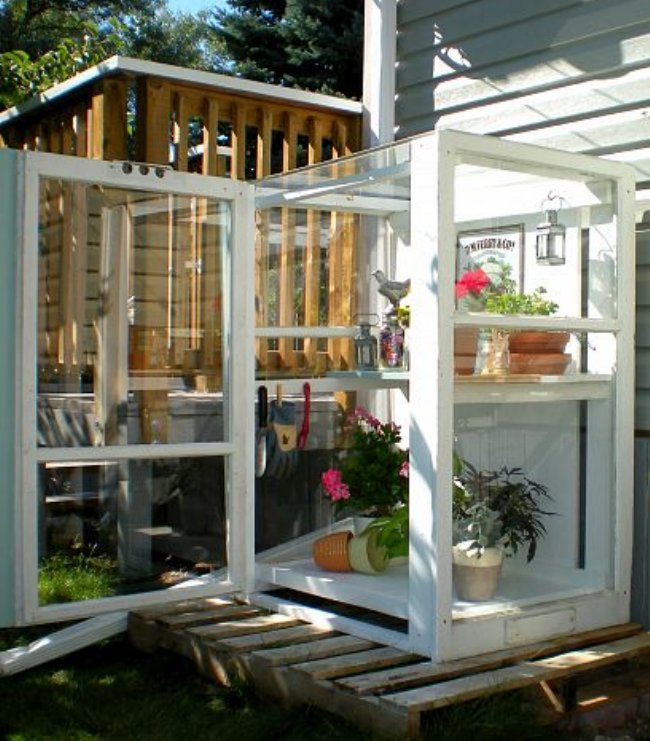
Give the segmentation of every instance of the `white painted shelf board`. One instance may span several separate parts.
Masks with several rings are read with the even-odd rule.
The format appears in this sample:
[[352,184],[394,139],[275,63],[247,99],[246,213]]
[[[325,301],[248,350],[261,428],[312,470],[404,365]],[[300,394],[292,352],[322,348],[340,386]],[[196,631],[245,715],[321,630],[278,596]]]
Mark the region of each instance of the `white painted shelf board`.
[[329,371],[327,376],[334,378],[356,378],[374,380],[409,381],[409,372],[405,370],[376,369],[378,370],[362,370],[340,371]]
[[477,376],[455,378],[455,403],[493,403],[546,402],[572,400],[592,400],[609,398],[612,393],[612,376],[601,374],[577,374],[567,375],[541,375],[534,378],[513,375],[503,380],[491,380],[485,377]]
[[355,371],[343,372],[328,372],[327,377],[275,378],[257,378],[255,382],[257,388],[263,384],[272,390],[278,382],[282,385],[285,394],[303,394],[303,388],[305,381],[310,384],[312,393],[331,393],[339,391],[351,391],[373,389],[408,388],[408,372],[388,372],[383,376],[379,375],[372,377],[365,376],[363,372]]
[[620,332],[621,326],[619,319],[599,318],[565,317],[530,315],[510,315],[492,314],[485,312],[470,312],[464,313],[456,312],[454,316],[454,326],[489,327],[509,329],[515,331],[537,329],[551,331],[586,332]]
[[566,580],[546,578],[534,573],[524,574],[520,572],[510,573],[504,572],[499,581],[496,594],[492,600],[481,602],[468,602],[454,599],[452,610],[452,620],[458,620],[494,616],[498,614],[518,614],[522,609],[538,604],[570,599],[602,591],[602,588],[589,588],[570,583]]
[[[612,376],[605,374],[594,374],[577,373],[566,375],[537,375],[533,376],[513,375],[497,379],[481,376],[458,376],[454,380],[455,403],[495,403],[546,402],[568,400],[588,400],[609,398],[612,391],[611,384]],[[352,384],[357,383],[366,388],[395,387],[405,387],[409,381],[409,371],[342,371],[330,372],[325,380],[337,380],[347,388]],[[321,380],[313,380],[311,389],[315,391],[321,390]]]
[[256,577],[271,584],[346,603],[403,619],[408,618],[408,565],[392,566],[381,574],[369,575],[354,573],[332,573],[324,572],[316,566],[311,558],[281,563],[258,563],[256,567]]
[[[392,566],[380,575],[369,575],[354,573],[324,572],[315,565],[310,557],[273,563],[257,563],[256,578],[274,586],[287,588],[324,598],[357,606],[402,619],[408,619],[408,568],[406,564]],[[601,591],[601,587],[590,588],[572,583],[566,579],[550,578],[534,573],[510,572],[506,570],[501,577],[496,595],[492,600],[478,603],[466,602],[454,598],[452,606],[452,620],[459,620],[506,614],[517,614],[523,609],[539,604],[579,597]]]

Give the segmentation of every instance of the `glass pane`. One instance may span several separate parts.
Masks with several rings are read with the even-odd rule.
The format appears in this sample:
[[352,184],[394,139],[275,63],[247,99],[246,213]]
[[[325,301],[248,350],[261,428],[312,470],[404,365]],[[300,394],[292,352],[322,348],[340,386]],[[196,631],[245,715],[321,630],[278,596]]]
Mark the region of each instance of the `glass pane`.
[[[314,602],[334,612],[346,609],[338,603],[349,602],[365,609],[355,611],[356,619],[371,620],[379,614],[397,619],[400,631],[408,614],[408,523],[406,519],[408,496],[408,428],[405,422],[397,432],[390,422],[390,391],[350,392],[339,391],[312,394],[309,415],[309,433],[305,446],[281,451],[273,436],[277,434],[272,423],[265,441],[266,464],[258,473],[256,481],[256,546],[261,579],[293,591],[293,597],[301,602],[298,591],[326,601]],[[296,430],[303,429],[305,401],[301,395],[289,395],[283,399],[283,407],[289,403]],[[350,549],[339,546],[337,563],[327,559],[327,542],[350,538]],[[377,526],[369,543],[364,532],[372,522]],[[305,540],[299,537],[310,533],[324,548]],[[269,386],[269,407],[277,401]]]
[[39,470],[39,602],[44,605],[166,589],[199,575],[225,566],[226,515],[224,489],[224,460],[219,457],[119,462],[101,461],[90,463],[69,462],[40,464]]
[[[264,446],[264,462],[256,469],[256,550],[264,550],[331,523],[333,515],[331,504],[321,491],[321,474],[331,466],[335,452],[342,444],[341,430],[345,411],[333,393],[315,393],[311,395],[307,412],[304,394],[283,394],[281,414],[278,414],[276,387],[268,386],[269,418],[264,433],[258,433],[258,442]],[[289,443],[283,451],[278,444],[275,422],[280,418],[283,425],[290,425],[295,436],[295,443]],[[305,427],[305,419],[309,425],[304,447],[299,448],[298,435]],[[259,430],[259,403],[256,409]]]
[[[461,549],[488,549],[495,546],[505,549],[501,578],[494,596],[473,599],[465,590],[461,575],[455,565],[455,616],[472,612],[476,599],[482,614],[503,609],[505,603],[532,604],[613,587],[613,508],[615,485],[613,463],[603,451],[613,450],[612,386],[605,380],[590,392],[576,391],[574,397],[540,403],[508,403],[508,391],[502,395],[502,403],[455,404],[454,450],[458,457],[458,480],[462,488],[454,494],[454,544]],[[590,401],[578,397],[589,394]],[[462,560],[454,554],[457,566]]]
[[[223,347],[228,307],[223,295],[226,263],[231,237],[230,204],[206,198],[150,193],[44,179],[40,186],[38,293],[38,435],[40,446],[75,446],[165,442],[223,441],[225,434],[220,414],[227,389]],[[186,402],[195,413],[193,420],[183,407]]]
[[502,314],[531,314],[567,317],[616,318],[616,286],[617,237],[616,186],[613,181],[587,174],[565,172],[551,175],[540,166],[520,163],[510,169],[507,164],[485,159],[460,160],[455,169],[455,210],[457,281],[456,293],[459,311],[489,311]]
[[[267,208],[258,211],[256,249],[256,325],[258,332],[256,351],[258,378],[268,378],[286,375],[321,376],[332,371],[369,370],[367,361],[361,368],[354,340],[364,326],[377,345],[383,325],[399,324],[395,307],[382,291],[384,285],[397,278],[408,279],[406,247],[409,243],[409,183],[407,162],[395,172],[390,166],[376,172],[366,181],[362,165],[367,165],[361,156],[346,162],[348,176],[321,194],[318,188],[305,191],[304,208]],[[334,330],[330,334],[324,331],[307,336],[311,327]],[[295,185],[293,177],[282,178],[284,184]],[[381,357],[378,349],[374,354],[376,366]],[[294,335],[286,332],[287,327],[298,330]],[[362,178],[361,184],[354,180],[356,173]],[[352,213],[351,208],[360,208],[361,213]],[[301,173],[295,176],[300,183]]]

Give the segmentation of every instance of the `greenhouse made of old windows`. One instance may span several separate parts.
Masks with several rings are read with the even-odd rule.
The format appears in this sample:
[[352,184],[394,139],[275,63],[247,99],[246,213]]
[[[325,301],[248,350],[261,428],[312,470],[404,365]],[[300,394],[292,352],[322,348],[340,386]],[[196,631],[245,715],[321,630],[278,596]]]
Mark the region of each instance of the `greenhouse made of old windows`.
[[[6,487],[2,503],[2,624],[55,621],[197,596],[237,593],[264,606],[441,661],[628,621],[632,518],[634,181],[626,165],[446,130],[248,184],[128,163],[104,163],[29,152],[1,151],[3,204],[3,342],[8,363],[1,384]],[[103,591],[80,597],[47,596],[48,572],[80,558],[109,574]]]

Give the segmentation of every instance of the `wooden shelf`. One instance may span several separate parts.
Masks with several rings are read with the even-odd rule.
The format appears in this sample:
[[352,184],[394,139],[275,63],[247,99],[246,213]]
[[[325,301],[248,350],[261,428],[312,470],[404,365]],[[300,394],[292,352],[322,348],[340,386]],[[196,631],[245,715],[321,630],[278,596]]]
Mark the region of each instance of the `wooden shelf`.
[[579,374],[557,376],[513,375],[501,377],[479,376],[456,377],[455,382],[455,402],[460,403],[523,403],[605,399],[610,397],[612,392],[612,379],[611,375]]
[[[543,375],[515,374],[504,376],[455,376],[454,381],[455,402],[460,403],[500,403],[545,402],[568,400],[589,400],[610,398],[612,376],[605,374],[577,374],[566,375]],[[359,388],[393,388],[408,389],[409,371],[378,371],[341,371],[328,373],[326,380],[339,380],[342,388],[349,388],[351,382]],[[319,390],[319,384],[316,379],[313,384],[315,390]]]
[[[390,566],[385,572],[375,575],[352,573],[325,572],[318,568],[310,557],[303,557],[284,561],[256,563],[256,575],[259,580],[300,592],[357,606],[402,619],[408,619],[409,564]],[[454,599],[452,606],[452,617],[454,621],[482,617],[520,609],[554,600],[562,600],[574,598],[600,591],[601,587],[572,583],[570,574],[561,579],[529,566],[524,570],[510,568],[506,565],[495,597],[489,601],[474,603]]]

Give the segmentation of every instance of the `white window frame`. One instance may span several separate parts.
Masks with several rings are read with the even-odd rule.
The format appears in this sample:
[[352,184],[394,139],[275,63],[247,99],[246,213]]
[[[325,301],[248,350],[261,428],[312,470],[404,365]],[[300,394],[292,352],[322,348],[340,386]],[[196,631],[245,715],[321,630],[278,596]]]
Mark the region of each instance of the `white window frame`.
[[[254,298],[249,292],[235,289],[245,284],[253,270],[253,187],[240,181],[175,172],[165,167],[163,178],[156,176],[153,166],[143,175],[136,166],[128,176],[120,164],[35,152],[24,152],[18,187],[23,194],[23,211],[19,220],[18,291],[18,310],[16,345],[16,394],[18,415],[16,434],[16,490],[15,614],[18,623],[49,622],[83,618],[96,614],[236,591],[247,592],[251,590],[254,553],[254,497],[252,431],[254,423],[254,376],[253,357],[247,346],[252,336]],[[224,411],[230,436],[228,442],[165,444],[145,444],[80,448],[38,448],[36,433],[37,369],[37,325],[39,182],[41,178],[57,178],[121,188],[191,196],[202,196],[229,202],[232,216],[232,237],[228,257],[231,280],[225,283],[224,304],[230,311],[229,333],[224,350],[229,355],[227,384],[230,390]],[[228,522],[227,567],[216,576],[197,578],[182,586],[163,591],[52,605],[40,605],[38,601],[38,464],[71,459],[75,461],[157,459],[219,455],[225,459]]]

